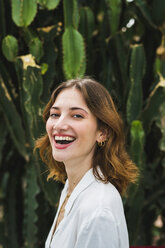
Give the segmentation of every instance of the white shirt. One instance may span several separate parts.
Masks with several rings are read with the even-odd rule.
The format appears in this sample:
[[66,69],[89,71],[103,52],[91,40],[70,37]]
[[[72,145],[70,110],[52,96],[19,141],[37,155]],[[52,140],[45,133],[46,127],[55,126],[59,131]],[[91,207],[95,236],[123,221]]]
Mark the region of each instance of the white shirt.
[[94,177],[92,169],[90,169],[84,176],[75,188],[70,197],[65,207],[65,213],[64,217],[58,226],[54,234],[53,233],[59,211],[65,198],[67,194],[68,184],[68,179],[66,182],[63,190],[61,194],[59,206],[52,226],[45,244],[45,248],[128,248],[129,246],[127,228],[124,214],[122,201],[120,195],[116,189],[111,183],[105,184],[99,181]]

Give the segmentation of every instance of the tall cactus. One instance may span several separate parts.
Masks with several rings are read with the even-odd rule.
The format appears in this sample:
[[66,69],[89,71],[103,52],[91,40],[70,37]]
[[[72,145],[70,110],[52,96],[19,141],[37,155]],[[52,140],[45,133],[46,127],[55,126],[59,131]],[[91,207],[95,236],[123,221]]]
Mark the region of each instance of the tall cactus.
[[25,247],[30,248],[32,248],[36,246],[37,242],[37,234],[38,230],[37,223],[38,217],[36,212],[38,207],[37,196],[39,193],[40,188],[39,187],[37,180],[37,175],[35,165],[34,167],[35,162],[32,158],[30,162],[26,164],[26,178],[24,181],[25,187],[25,191],[24,210],[24,230],[25,243]]
[[36,211],[38,206],[37,197],[40,191],[40,188],[38,184],[37,168],[35,165],[35,160],[32,154],[32,150],[34,145],[34,141],[37,136],[39,124],[38,119],[39,114],[40,116],[41,110],[41,104],[40,99],[42,91],[42,84],[43,84],[41,76],[40,68],[36,64],[32,56],[28,54],[27,56],[23,56],[17,59],[15,66],[19,68],[18,72],[23,72],[19,74],[19,79],[22,84],[22,95],[21,93],[22,110],[24,114],[24,124],[26,132],[26,138],[29,156],[29,160],[26,165],[26,177],[24,180],[25,189],[24,208],[24,227],[25,247],[32,248],[36,246],[37,240],[37,234],[38,230],[37,223],[38,217]]
[[83,38],[76,28],[77,28],[78,24],[78,13],[77,4],[76,0],[72,0],[70,3],[66,0],[64,0],[64,5],[65,25],[65,29],[64,33],[62,37],[63,51],[63,67],[66,78],[70,78],[79,77],[83,76],[85,72],[86,66],[85,47]]
[[161,76],[160,75],[160,80],[151,92],[147,100],[146,105],[142,113],[142,117],[144,125],[144,127],[146,130],[147,133],[150,129],[152,122],[157,118],[159,118],[160,112],[159,113],[161,105],[164,103],[165,99],[165,79]]
[[[0,141],[1,139],[0,146],[0,164],[1,164],[3,156],[3,149],[5,142],[7,133],[5,120],[3,118],[0,123]],[[1,108],[0,109],[1,116],[3,116],[3,112]]]
[[152,17],[150,13],[150,11],[146,2],[142,0],[136,0],[135,3],[136,7],[137,6],[141,13],[143,18],[145,19],[150,26],[154,28],[156,27],[154,22],[153,21]]
[[24,27],[26,27],[31,24],[31,23],[34,19],[37,12],[37,4],[36,0],[22,0],[24,1],[17,0],[13,0],[11,1],[12,5],[12,16],[13,20],[17,26]]
[[105,1],[107,6],[108,12],[109,24],[112,37],[114,35],[115,35],[119,28],[120,18],[120,16],[122,8],[121,9],[122,1],[120,0],[107,0]]
[[[161,131],[161,134],[162,136],[160,140],[159,146],[161,151],[164,152],[165,152],[165,100],[161,105],[159,109],[159,118],[157,117],[156,121],[156,125],[158,126]],[[164,93],[164,98],[165,96],[165,91]]]
[[[150,3],[144,0],[129,1],[119,0],[98,0],[96,5],[93,1],[63,0],[0,0],[0,39],[2,50],[0,54],[0,113],[2,117],[0,124],[0,214],[0,246],[8,248],[13,247],[35,247],[39,248],[43,247],[56,210],[59,197],[63,185],[50,179],[47,183],[48,168],[41,161],[37,153],[33,155],[34,140],[45,133],[45,124],[42,120],[42,110],[49,99],[52,90],[65,79],[84,76],[86,73],[105,85],[113,96],[123,117],[127,131],[128,150],[132,159],[138,166],[142,175],[137,185],[130,187],[128,191],[128,197],[124,199],[125,209],[131,245],[152,245],[153,238],[160,244],[164,245],[163,235],[164,227],[157,229],[158,235],[155,239],[155,221],[158,215],[162,217],[165,211],[164,200],[165,177],[164,172],[165,134],[164,130],[165,66],[164,1],[154,0]],[[128,23],[133,18],[135,23],[130,27]]]
[[42,57],[44,52],[43,50],[43,46],[42,42],[38,36],[36,32],[32,31],[30,28],[26,28],[25,30],[24,28],[24,38],[26,43],[29,48],[30,55],[31,53],[35,58],[38,63],[39,63],[39,62]]
[[0,78],[0,102],[3,109],[3,111],[6,123],[11,136],[14,143],[19,153],[27,160],[28,160],[28,156],[26,151],[25,140],[25,135],[22,124],[21,118],[17,110],[9,93],[1,76]]
[[[9,236],[10,234],[10,238],[8,242],[8,247],[14,247],[19,248],[19,244],[18,239],[19,241],[18,235],[19,237],[17,230],[17,221],[18,217],[17,208],[17,201],[19,200],[19,196],[18,187],[21,187],[21,178],[19,178],[19,171],[14,171],[14,170],[12,171],[14,175],[12,175],[12,172],[9,176],[8,174],[6,189],[6,197],[10,200],[6,201],[5,209],[4,213],[6,221],[8,225],[7,232]],[[14,160],[12,166],[14,167]]]
[[140,121],[133,121],[131,124],[131,131],[130,129],[131,137],[131,152],[133,160],[136,164],[138,167],[142,169],[144,161],[144,149],[145,133],[143,129],[142,124]]
[[12,62],[13,61],[15,60],[18,54],[18,43],[15,37],[11,36],[12,35],[8,35],[3,39],[2,46],[2,50],[4,55],[8,60]]
[[37,0],[38,3],[50,10],[55,9],[58,5],[60,2],[60,0]]
[[85,59],[84,42],[82,37],[80,33],[75,29],[71,27],[70,28],[66,28],[66,29],[63,35],[63,43],[63,65],[65,74],[68,79],[76,77],[80,77],[84,75],[85,71],[85,68],[86,64]]
[[138,119],[140,116],[140,115],[142,108],[143,95],[142,94],[142,82],[145,71],[145,55],[143,46],[135,45],[136,46],[132,47],[131,57],[130,68],[130,88],[127,103],[127,119],[128,123],[130,123],[134,120]]
[[55,63],[57,62],[58,56],[58,50],[56,44],[54,44],[54,40],[57,39],[58,35],[62,32],[62,26],[63,26],[62,22],[58,22],[57,26],[52,26],[44,28],[41,28],[39,31],[39,35],[41,38],[41,40],[44,40],[43,46],[44,52],[43,56],[41,60],[42,61],[41,68],[43,67],[43,63],[44,64],[46,68],[43,73],[42,71],[43,79],[43,83],[44,81],[43,87],[43,91],[42,100],[45,102],[47,102],[49,98],[50,92],[51,87],[53,83],[55,75],[58,77],[57,74],[59,73],[60,75],[60,71],[55,70]]

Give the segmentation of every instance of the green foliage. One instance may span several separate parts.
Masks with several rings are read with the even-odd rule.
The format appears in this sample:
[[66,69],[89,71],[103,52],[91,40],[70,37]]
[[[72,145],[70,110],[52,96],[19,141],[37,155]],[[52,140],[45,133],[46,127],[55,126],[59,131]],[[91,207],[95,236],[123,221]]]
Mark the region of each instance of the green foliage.
[[58,5],[60,2],[60,0],[38,0],[37,2],[48,9],[49,10],[55,9]]
[[65,26],[65,30],[62,37],[63,53],[63,68],[65,75],[67,79],[84,76],[86,65],[85,47],[84,43],[82,35],[81,35],[77,29],[79,21],[78,9],[77,2],[76,0],[73,0],[69,2],[66,0],[64,0],[64,6]]
[[122,1],[120,0],[107,0],[105,1],[107,6],[108,12],[109,23],[111,32],[111,35],[113,35],[118,31],[120,20],[121,9]]
[[36,212],[38,205],[37,199],[36,198],[39,192],[39,186],[37,182],[37,176],[36,169],[34,165],[34,161],[32,158],[31,162],[27,163],[26,166],[26,177],[24,180],[25,193],[24,210],[24,227],[25,247],[31,248],[36,246],[37,240],[37,234],[38,228],[36,224],[37,224],[38,216]]
[[77,2],[78,1],[74,0],[69,1],[65,0],[63,1],[64,15],[64,19],[65,27],[67,28],[72,26],[73,27],[76,29],[78,28],[79,19],[79,15],[78,10]]
[[153,0],[152,3],[151,9],[152,17],[156,25],[160,26],[164,23],[165,19],[165,2],[160,0]]
[[80,10],[80,20],[79,29],[82,35],[87,40],[88,44],[91,40],[94,29],[94,15],[91,9],[92,8],[86,7],[82,7]]
[[37,12],[37,5],[36,0],[22,0],[24,1],[17,0],[13,0],[11,1],[12,5],[12,18],[16,25],[20,27],[26,27],[31,24],[34,19]]
[[5,37],[6,33],[5,17],[5,6],[4,1],[0,1],[0,17],[1,15],[0,30],[1,38]]
[[[159,228],[155,227],[155,220],[160,216],[164,225],[165,198],[164,192],[165,184],[165,94],[165,66],[164,1],[152,0],[150,4],[148,0],[136,0],[129,2],[122,0],[98,0],[96,6],[95,1],[59,0],[1,0],[0,5],[0,39],[2,47],[0,65],[0,113],[2,117],[0,123],[0,246],[8,248],[17,247],[39,248],[44,246],[45,240],[53,220],[61,190],[63,185],[52,180],[47,181],[47,167],[41,161],[38,154],[33,154],[34,141],[45,133],[45,124],[42,120],[42,111],[50,96],[51,91],[61,82],[67,79],[87,75],[92,76],[102,83],[110,92],[114,98],[123,117],[127,131],[127,142],[130,155],[139,168],[141,175],[137,184],[130,187],[128,193],[128,197],[124,199],[125,209],[131,245],[152,245],[154,239],[157,245],[164,245],[165,225]],[[134,19],[134,24],[130,26],[130,19]],[[158,234],[155,238],[155,228]]]
[[161,151],[165,152],[165,102],[162,102],[164,103],[160,106],[159,111],[159,117],[157,117],[156,121],[156,125],[157,125],[161,132],[162,137],[161,137],[159,145]]
[[150,8],[149,10],[147,3],[143,0],[136,0],[135,3],[138,8],[139,8],[141,13],[143,17],[147,22],[147,23],[153,27],[155,27],[155,23],[153,22],[152,17],[150,12]]
[[25,144],[25,135],[22,124],[21,118],[19,114],[16,109],[16,108],[8,91],[2,78],[0,78],[0,100],[1,106],[3,110],[3,114],[9,131],[12,139],[19,153],[26,159],[27,159]]
[[7,60],[8,59],[9,61],[13,61],[15,60],[18,53],[18,43],[15,37],[11,36],[12,35],[7,35],[3,40],[2,45],[2,49],[3,53]]
[[145,133],[142,126],[142,123],[139,121],[134,120],[131,124],[131,131],[130,129],[131,137],[131,153],[133,161],[137,164],[139,168],[142,168],[144,160],[143,155],[144,152],[143,151],[144,147]]
[[57,74],[57,72],[55,69],[55,64],[57,60],[58,48],[55,46],[54,41],[58,36],[62,29],[62,24],[60,21],[56,27],[56,25],[45,28],[41,28],[39,32],[39,36],[40,36],[43,41],[44,39],[43,45],[44,53],[41,62],[44,62],[41,64],[42,74],[43,72],[43,64],[46,71],[47,72],[42,75],[44,75],[43,80],[44,81],[43,88],[43,92],[42,99],[46,102],[48,99],[49,94],[50,96],[50,90],[51,86],[53,83],[55,74]]
[[35,32],[30,29],[31,28],[26,28],[24,32],[24,38],[26,43],[29,48],[30,55],[31,53],[35,58],[38,63],[42,57],[44,52],[43,51],[43,45],[41,41]]
[[160,78],[160,80],[151,92],[147,100],[146,105],[142,114],[142,117],[145,129],[146,129],[146,132],[148,132],[150,127],[154,120],[159,119],[160,117],[160,112],[159,110],[163,103],[164,103],[165,97],[165,82],[164,78]]
[[142,103],[143,99],[142,90],[142,81],[145,71],[145,56],[143,46],[135,45],[132,49],[131,53],[130,70],[130,88],[127,103],[127,119],[128,123],[130,123],[134,120],[138,119],[142,109]]
[[[42,92],[42,86],[43,84],[40,69],[37,65],[33,64],[34,62],[32,57],[27,55],[26,57],[22,56],[21,58],[23,62],[23,71],[22,76],[23,74],[22,81],[21,79],[23,88],[22,91],[21,101],[23,104],[23,110],[25,114],[25,121],[26,119],[25,126],[26,132],[28,136],[29,144],[33,145],[34,139],[38,138],[37,137],[38,127],[39,123],[38,122],[38,118],[41,114],[41,109],[42,105],[41,104],[40,99]],[[28,60],[28,65],[26,64],[27,59]]]
[[[2,150],[3,152],[3,146],[4,146],[7,133],[5,120],[3,119],[0,123],[0,138],[1,142],[0,143],[0,163],[1,165],[3,155]],[[2,116],[2,109],[0,112]]]
[[78,31],[73,28],[66,28],[62,38],[63,50],[64,57],[63,58],[63,66],[65,74],[67,79],[74,78],[79,76],[83,76],[85,71],[85,57],[84,44],[83,39],[81,35]]

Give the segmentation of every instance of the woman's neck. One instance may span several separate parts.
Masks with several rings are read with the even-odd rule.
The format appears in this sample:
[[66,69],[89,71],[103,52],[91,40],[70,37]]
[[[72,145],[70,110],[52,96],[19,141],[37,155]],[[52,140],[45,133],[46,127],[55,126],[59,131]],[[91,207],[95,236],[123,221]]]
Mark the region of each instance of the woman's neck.
[[70,164],[65,164],[66,171],[68,180],[68,194],[69,196],[80,181],[82,178],[91,167],[91,163],[85,163],[81,164],[79,163],[73,164],[74,163]]

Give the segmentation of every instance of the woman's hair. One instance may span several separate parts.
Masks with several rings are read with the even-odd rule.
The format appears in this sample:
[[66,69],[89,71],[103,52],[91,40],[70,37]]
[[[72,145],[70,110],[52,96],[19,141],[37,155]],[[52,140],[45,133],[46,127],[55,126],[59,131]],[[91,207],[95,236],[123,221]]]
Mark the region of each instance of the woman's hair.
[[[93,157],[92,166],[95,177],[105,183],[111,182],[118,190],[122,195],[126,190],[128,185],[136,180],[138,174],[138,170],[134,163],[131,160],[128,154],[125,149],[125,140],[122,120],[117,112],[112,99],[108,91],[100,84],[94,80],[89,78],[82,79],[74,79],[64,82],[57,87],[53,92],[49,101],[44,110],[43,114],[43,118],[45,122],[49,119],[50,109],[54,103],[59,93],[63,90],[69,88],[75,88],[79,90],[84,98],[87,105],[89,109],[97,119],[98,127],[99,130],[106,130],[107,136],[107,140],[104,147],[100,147],[96,145]],[[45,164],[46,163],[48,167],[50,172],[48,178],[52,177],[56,180],[63,182],[65,182],[67,176],[66,173],[64,164],[61,162],[55,161],[52,155],[52,149],[50,144],[49,139],[47,134],[46,134],[40,138],[36,141],[35,148],[39,148],[41,157]],[[101,170],[101,173],[98,172]]]

